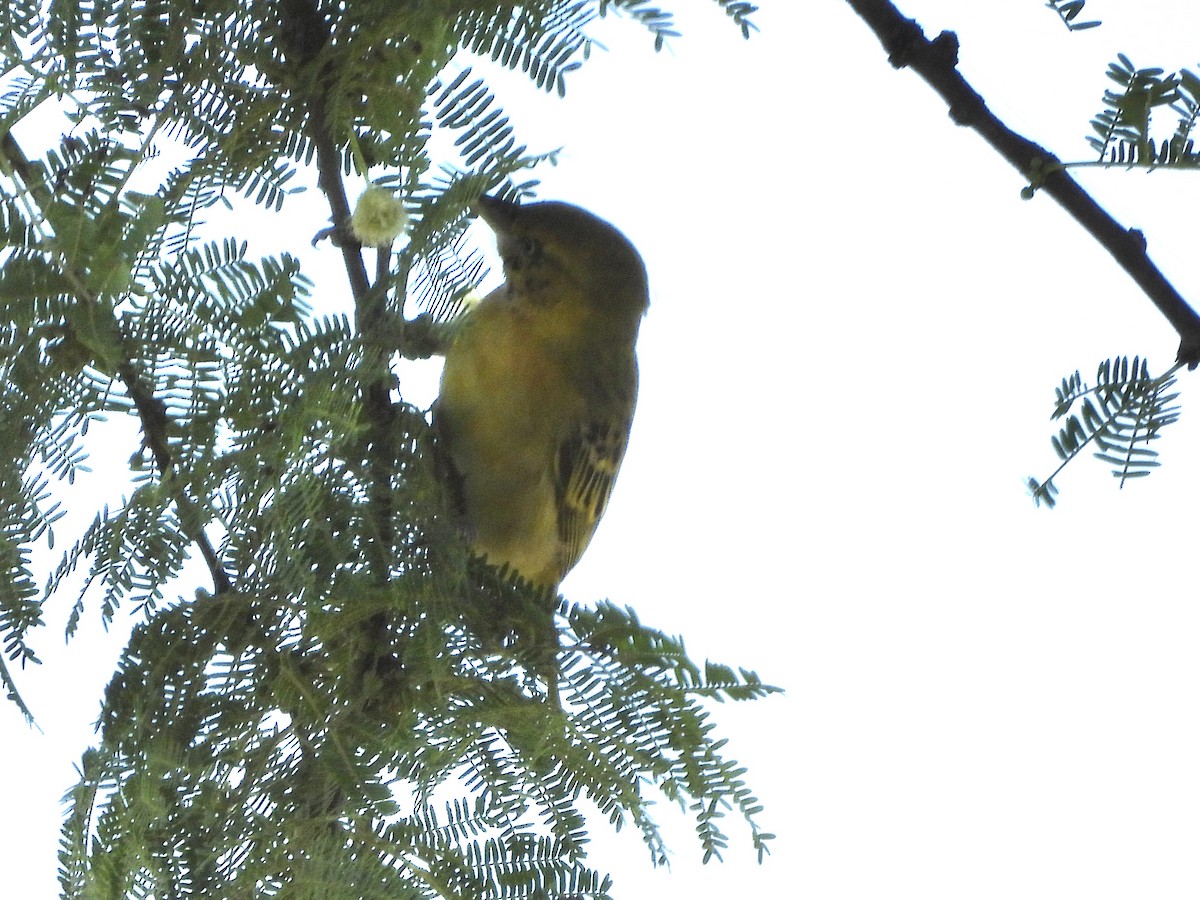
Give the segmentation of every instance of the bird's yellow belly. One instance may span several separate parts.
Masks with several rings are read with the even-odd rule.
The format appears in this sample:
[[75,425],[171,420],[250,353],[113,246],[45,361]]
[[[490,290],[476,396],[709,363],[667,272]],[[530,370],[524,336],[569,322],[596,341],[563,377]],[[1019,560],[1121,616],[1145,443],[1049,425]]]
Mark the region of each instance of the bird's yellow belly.
[[555,455],[563,435],[558,433],[561,423],[576,420],[583,402],[562,377],[553,354],[545,352],[522,326],[528,322],[512,314],[467,328],[447,353],[439,400],[439,414],[448,435],[451,460],[462,478],[463,498],[473,532],[475,550],[497,566],[505,563],[533,582],[554,584],[560,575],[561,559],[554,477]]

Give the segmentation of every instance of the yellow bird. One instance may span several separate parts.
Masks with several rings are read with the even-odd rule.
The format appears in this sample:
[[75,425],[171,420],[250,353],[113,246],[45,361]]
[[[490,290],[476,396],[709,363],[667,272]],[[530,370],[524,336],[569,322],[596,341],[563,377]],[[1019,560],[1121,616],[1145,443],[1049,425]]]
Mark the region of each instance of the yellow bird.
[[638,385],[635,345],[641,320],[649,304],[646,269],[635,247],[613,226],[579,207],[559,202],[515,203],[484,195],[474,209],[495,232],[506,281],[466,313],[445,351],[445,365],[433,418],[476,552],[495,565],[506,564],[533,584],[553,589],[582,556],[603,514],[627,445]]

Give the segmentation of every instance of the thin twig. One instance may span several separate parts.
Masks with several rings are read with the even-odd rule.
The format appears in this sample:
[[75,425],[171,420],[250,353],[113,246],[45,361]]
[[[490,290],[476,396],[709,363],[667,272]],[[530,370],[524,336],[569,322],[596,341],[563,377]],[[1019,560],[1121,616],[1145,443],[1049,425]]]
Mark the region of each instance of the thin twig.
[[973,128],[1035,187],[1049,194],[1110,253],[1177,331],[1181,339],[1177,359],[1193,370],[1200,362],[1200,318],[1147,256],[1145,236],[1138,230],[1120,226],[1065,170],[1057,157],[1044,148],[1011,130],[988,109],[985,102],[958,71],[958,38],[951,32],[944,31],[931,41],[927,39],[918,23],[903,16],[889,0],[846,0],[876,33],[895,68],[912,67],[947,103],[954,123]]

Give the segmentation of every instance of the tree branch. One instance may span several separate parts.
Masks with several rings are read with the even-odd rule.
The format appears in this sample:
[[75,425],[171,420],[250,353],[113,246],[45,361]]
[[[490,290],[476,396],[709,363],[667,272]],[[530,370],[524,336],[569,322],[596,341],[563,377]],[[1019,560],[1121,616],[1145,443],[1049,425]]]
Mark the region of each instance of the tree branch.
[[1147,256],[1145,235],[1135,229],[1122,227],[1062,168],[1061,160],[1044,148],[1011,130],[988,109],[985,102],[958,71],[958,38],[945,30],[930,42],[916,21],[905,18],[889,0],[847,0],[850,6],[875,31],[895,68],[912,67],[947,103],[954,123],[973,128],[1035,187],[1050,195],[1111,254],[1177,331],[1181,341],[1176,359],[1194,370],[1200,362],[1200,318]]
[[[140,370],[124,348],[124,339],[115,316],[110,316],[109,326],[121,347],[121,357],[116,366],[116,376],[124,385],[139,418],[145,444],[153,455],[160,478],[170,491],[179,514],[180,527],[186,537],[198,548],[213,581],[214,594],[222,594],[233,590],[233,584],[210,540],[204,532],[202,520],[196,505],[177,484],[177,475],[167,433],[169,421],[165,406],[144,383]],[[36,168],[32,165],[10,132],[0,136],[0,156],[6,166],[22,183],[44,210],[54,199]],[[85,278],[78,272],[64,266],[64,274],[70,282],[77,303],[98,307],[98,300],[87,287]]]
[[171,491],[180,516],[181,530],[198,547],[213,580],[215,594],[223,594],[233,590],[233,585],[215,549],[205,533],[195,505],[176,484],[176,470],[166,435],[169,421],[165,404],[144,386],[138,370],[132,361],[126,358],[118,366],[117,374],[126,387],[142,425],[144,440],[153,455],[162,480]]
[[297,77],[293,89],[303,99],[307,113],[307,134],[315,150],[319,186],[331,206],[333,240],[341,249],[355,307],[355,325],[364,354],[360,385],[364,411],[368,420],[367,445],[371,514],[375,536],[368,549],[370,566],[379,584],[390,578],[393,532],[391,486],[395,468],[396,414],[391,401],[392,378],[387,355],[379,344],[369,339],[384,327],[386,316],[386,298],[380,282],[373,290],[363,258],[361,245],[350,231],[351,210],[342,178],[341,155],[330,121],[327,98],[322,86],[326,74],[321,67],[320,53],[330,40],[330,25],[312,0],[285,0],[282,8],[286,56]]

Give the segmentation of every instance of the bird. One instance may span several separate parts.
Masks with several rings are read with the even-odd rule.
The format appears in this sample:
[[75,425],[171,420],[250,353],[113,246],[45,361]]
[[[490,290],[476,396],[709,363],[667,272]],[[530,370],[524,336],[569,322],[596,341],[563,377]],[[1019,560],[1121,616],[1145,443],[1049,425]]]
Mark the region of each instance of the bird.
[[524,203],[483,194],[472,208],[495,234],[506,281],[463,314],[444,349],[444,365],[432,421],[473,553],[492,565],[505,568],[538,587],[553,591],[584,553],[604,513],[627,447],[638,392],[637,335],[649,302],[647,270],[637,249],[614,225],[575,205],[554,201]]

